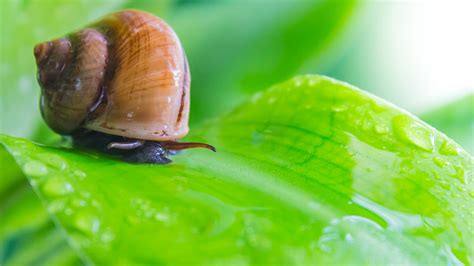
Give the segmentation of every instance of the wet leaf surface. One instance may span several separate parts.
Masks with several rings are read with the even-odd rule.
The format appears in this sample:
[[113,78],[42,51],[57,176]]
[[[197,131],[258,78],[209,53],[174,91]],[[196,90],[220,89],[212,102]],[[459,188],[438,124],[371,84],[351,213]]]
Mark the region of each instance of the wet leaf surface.
[[192,130],[189,140],[208,142],[216,146],[218,153],[201,150],[189,150],[173,157],[174,163],[167,165],[136,165],[124,163],[114,158],[72,149],[42,146],[23,139],[1,135],[0,140],[16,160],[53,218],[67,234],[69,242],[85,261],[100,264],[133,263],[161,263],[248,264],[268,263],[293,264],[336,263],[387,264],[468,264],[473,262],[472,245],[472,213],[473,199],[472,158],[454,142],[411,115],[371,95],[343,83],[319,76],[298,77],[257,94],[231,113]]

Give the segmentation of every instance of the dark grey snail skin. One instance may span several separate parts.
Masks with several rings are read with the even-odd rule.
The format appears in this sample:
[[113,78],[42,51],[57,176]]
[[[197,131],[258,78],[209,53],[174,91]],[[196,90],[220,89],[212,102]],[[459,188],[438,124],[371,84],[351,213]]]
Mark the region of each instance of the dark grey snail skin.
[[[167,149],[160,144],[160,142],[152,141],[145,141],[107,134],[95,131],[85,130],[81,130],[72,135],[73,143],[75,147],[78,147],[92,150],[96,150],[100,152],[121,157],[121,159],[127,162],[134,163],[168,164],[172,162],[168,157],[176,154],[176,150]],[[124,147],[110,147],[115,145],[114,144],[122,145]]]

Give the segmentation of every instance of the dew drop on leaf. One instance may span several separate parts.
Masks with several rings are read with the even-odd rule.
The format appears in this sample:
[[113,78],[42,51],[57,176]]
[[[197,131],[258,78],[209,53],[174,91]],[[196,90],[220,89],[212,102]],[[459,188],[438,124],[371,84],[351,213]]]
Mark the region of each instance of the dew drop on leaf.
[[441,186],[442,187],[447,190],[451,190],[452,187],[450,183],[444,181],[440,181],[439,183]]
[[72,185],[63,178],[59,177],[55,177],[47,180],[48,181],[41,186],[41,191],[46,195],[50,197],[56,197],[63,196],[70,193],[74,191]]
[[445,140],[439,149],[439,152],[444,155],[458,155],[459,153],[459,148],[453,141],[449,140]]
[[450,165],[448,164],[450,163],[441,157],[433,157],[433,161],[438,167],[442,168],[446,166],[446,165]]
[[75,217],[74,216],[74,221],[73,223],[76,228],[77,229],[82,232],[88,234],[92,235],[98,232],[100,226],[100,222],[99,218],[95,215],[85,210],[82,211],[78,213],[77,213]]
[[81,180],[82,180],[87,176],[85,172],[84,174],[84,172],[79,170],[75,170],[73,173],[73,175]]
[[67,164],[60,156],[53,154],[39,154],[39,156],[41,156],[43,161],[47,162],[49,165],[57,169],[58,170],[64,170],[67,168]]
[[381,134],[385,134],[389,132],[389,130],[386,126],[378,124],[376,125],[375,125],[374,129],[376,133]]
[[336,105],[333,105],[331,108],[332,111],[337,112],[342,112],[347,110],[348,108],[349,107],[345,104],[340,104]]
[[87,203],[84,199],[78,198],[73,198],[71,202],[72,206],[77,207],[83,207],[87,205]]
[[36,161],[29,161],[23,165],[23,170],[25,174],[31,177],[37,177],[46,175],[48,172],[48,171],[46,167],[43,163]]
[[466,172],[462,167],[458,166],[454,166],[455,172],[454,177],[459,180],[462,184],[465,184],[466,182]]
[[398,138],[404,142],[413,145],[426,151],[433,151],[433,137],[429,129],[424,126],[420,123],[405,115],[400,115],[393,118],[392,122],[394,131]]
[[109,230],[104,230],[104,231],[101,235],[101,241],[105,243],[109,243],[111,241],[115,239],[115,235],[113,234],[112,230],[108,229]]
[[62,199],[52,200],[48,205],[47,208],[50,213],[57,213],[62,212],[65,206],[65,201]]

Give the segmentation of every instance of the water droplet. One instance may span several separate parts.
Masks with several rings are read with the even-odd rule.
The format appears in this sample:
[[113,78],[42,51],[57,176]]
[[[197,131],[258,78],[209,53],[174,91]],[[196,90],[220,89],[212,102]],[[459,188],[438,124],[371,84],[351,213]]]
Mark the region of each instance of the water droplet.
[[362,123],[362,129],[365,131],[367,131],[372,128],[372,123],[370,121],[366,120]]
[[75,170],[73,173],[73,175],[80,179],[81,180],[82,180],[87,176],[86,173],[79,170]]
[[348,242],[353,242],[353,236],[352,238],[351,234],[347,233],[345,236],[345,241]]
[[65,201],[60,199],[58,200],[54,200],[49,203],[47,208],[50,213],[56,213],[60,212],[64,209],[65,205]]
[[376,125],[375,125],[374,129],[376,133],[381,134],[385,134],[389,132],[389,131],[388,127],[387,127],[383,125],[378,124]]
[[426,127],[417,121],[405,115],[400,115],[393,118],[392,122],[394,131],[398,138],[406,143],[411,144],[426,151],[433,151],[433,137],[430,130]]
[[37,177],[46,175],[48,172],[48,171],[45,165],[42,163],[38,161],[30,161],[26,163],[25,163],[22,168],[24,172],[27,176],[33,177]]
[[443,158],[441,157],[433,157],[433,161],[438,167],[442,168],[450,164],[449,163],[449,162]]
[[294,77],[294,83],[295,87],[299,87],[303,85],[304,81],[304,78],[300,77],[296,77],[295,79]]
[[459,153],[460,147],[450,140],[447,140],[443,142],[444,143],[440,146],[439,151],[440,153],[444,155],[458,155]]
[[456,172],[454,175],[454,177],[460,181],[461,183],[465,184],[466,182],[466,172],[463,167],[459,166],[454,166],[454,168]]
[[41,189],[43,193],[47,196],[52,197],[56,197],[63,196],[74,191],[73,186],[64,179],[60,177],[53,177],[49,179],[42,185]]
[[83,207],[87,205],[87,202],[84,200],[80,198],[74,198],[71,202],[72,206],[77,207]]
[[321,79],[312,77],[309,79],[308,85],[310,86],[314,86],[320,83],[321,81]]
[[87,234],[93,234],[99,232],[100,222],[99,218],[95,215],[89,212],[85,211],[80,211],[82,212],[77,213],[74,220],[74,226],[80,231]]
[[162,222],[166,222],[169,221],[170,218],[168,214],[164,213],[157,212],[154,216],[155,219]]
[[445,189],[450,190],[451,190],[452,187],[450,183],[442,181],[438,183]]
[[440,180],[442,179],[440,176],[438,172],[434,172],[433,175],[435,179]]
[[60,156],[53,154],[43,154],[41,155],[40,155],[47,164],[59,170],[64,170],[67,168],[67,164]]
[[101,235],[101,241],[106,243],[110,242],[115,239],[115,235],[113,233],[111,229],[106,229]]
[[333,105],[331,108],[332,111],[337,112],[342,112],[347,110],[348,109],[348,105],[346,104],[341,104],[337,105]]

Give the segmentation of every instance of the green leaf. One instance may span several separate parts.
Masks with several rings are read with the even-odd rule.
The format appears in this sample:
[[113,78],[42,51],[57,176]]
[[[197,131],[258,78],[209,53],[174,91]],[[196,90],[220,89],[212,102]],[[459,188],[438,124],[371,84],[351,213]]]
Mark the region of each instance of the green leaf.
[[256,95],[230,114],[193,130],[192,140],[209,142],[217,147],[218,153],[201,150],[187,151],[173,157],[174,163],[167,165],[136,165],[124,163],[114,158],[72,149],[42,146],[23,139],[1,135],[0,140],[15,158],[37,193],[45,203],[54,220],[66,231],[72,245],[86,261],[98,264],[170,264],[189,263],[212,264],[327,264],[342,263],[365,264],[468,264],[473,262],[472,232],[473,180],[471,170],[473,159],[451,140],[409,114],[371,95],[350,86],[325,77],[307,76],[295,78]]
[[[62,234],[58,231],[49,218],[46,211],[23,175],[19,175],[17,179],[9,188],[1,193],[0,206],[0,240],[0,265],[76,265],[80,262],[78,257],[67,244]],[[3,179],[0,184],[5,184]],[[5,161],[1,161],[3,166]]]
[[442,107],[421,115],[421,118],[425,121],[446,134],[451,138],[456,141],[467,151],[471,154],[474,154],[474,93],[467,96]]
[[73,251],[66,243],[65,239],[57,230],[48,216],[40,201],[34,193],[22,171],[8,152],[0,144],[0,161],[1,165],[0,180],[0,265],[71,265],[76,264],[80,261],[77,256]]
[[336,40],[340,40],[344,29],[352,15],[356,6],[356,0],[344,0],[340,1],[259,1],[225,1],[212,5],[186,5],[165,17],[176,31],[184,46],[190,63],[192,79],[192,101],[191,124],[199,122],[204,118],[215,117],[233,107],[251,93],[264,89],[277,82],[281,82],[299,73],[306,73],[321,70],[329,61],[334,63],[334,51]]

